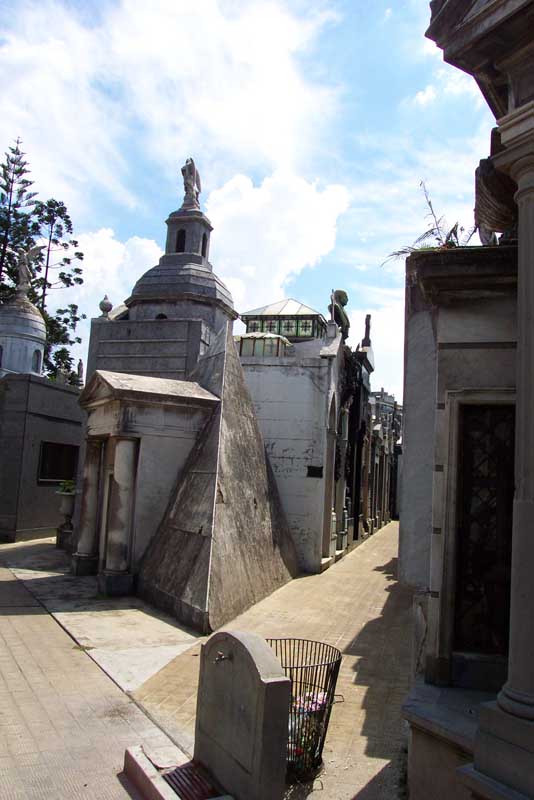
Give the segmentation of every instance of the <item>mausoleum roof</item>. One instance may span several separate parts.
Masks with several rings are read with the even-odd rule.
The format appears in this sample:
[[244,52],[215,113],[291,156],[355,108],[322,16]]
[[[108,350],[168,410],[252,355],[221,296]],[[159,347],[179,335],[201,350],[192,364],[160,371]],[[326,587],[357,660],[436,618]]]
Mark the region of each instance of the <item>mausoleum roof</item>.
[[321,313],[295,299],[289,298],[265,306],[242,313],[240,317],[279,316],[313,316],[324,317]]
[[203,388],[197,382],[120,373],[104,370],[96,370],[89,382],[80,395],[80,404],[85,405],[111,397],[120,397],[126,399],[146,399],[155,398],[159,401],[163,400],[180,401],[188,403],[198,403],[210,405],[215,405],[220,402],[216,396]]
[[7,335],[11,337],[15,337],[19,335],[23,337],[30,337],[45,342],[46,340],[46,329],[45,322],[40,312],[36,306],[32,304],[24,294],[16,294],[12,299],[7,302],[0,305],[0,334]]

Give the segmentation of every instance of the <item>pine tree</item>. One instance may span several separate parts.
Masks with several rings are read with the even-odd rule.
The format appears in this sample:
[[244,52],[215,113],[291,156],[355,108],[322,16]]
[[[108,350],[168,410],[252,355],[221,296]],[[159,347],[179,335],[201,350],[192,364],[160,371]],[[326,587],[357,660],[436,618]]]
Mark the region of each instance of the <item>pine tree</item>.
[[[78,242],[74,239],[66,238],[73,233],[72,223],[65,204],[54,199],[50,199],[44,203],[37,200],[34,208],[33,215],[38,231],[38,236],[45,240],[45,245],[41,261],[36,266],[36,273],[42,273],[35,281],[35,288],[40,291],[39,305],[42,311],[46,310],[46,298],[48,290],[57,287],[66,287],[83,283],[82,270],[74,262],[83,260],[83,253],[77,250]],[[57,280],[51,281],[52,271],[58,271]]]
[[83,258],[83,253],[77,250],[78,242],[72,238],[73,226],[65,204],[52,198],[43,203],[34,199],[37,193],[29,191],[33,183],[28,177],[29,167],[20,148],[21,140],[17,139],[14,147],[10,147],[6,153],[4,162],[0,167],[0,301],[6,301],[13,295],[18,280],[17,253],[20,249],[28,251],[37,244],[43,246],[40,256],[30,262],[33,275],[28,295],[30,301],[39,306],[46,323],[47,335],[44,363],[45,370],[49,377],[54,378],[59,369],[70,374],[72,383],[77,382],[73,358],[69,349],[82,340],[75,336],[76,324],[85,317],[74,303],[50,313],[47,308],[51,291],[83,283],[82,270],[78,264]]
[[12,285],[16,283],[16,251],[21,248],[28,250],[33,244],[33,224],[32,213],[34,206],[36,193],[29,190],[33,183],[28,177],[29,172],[28,165],[24,158],[25,153],[20,150],[21,141],[18,137],[14,145],[7,149],[4,163],[0,165],[0,299],[7,299],[13,291]]

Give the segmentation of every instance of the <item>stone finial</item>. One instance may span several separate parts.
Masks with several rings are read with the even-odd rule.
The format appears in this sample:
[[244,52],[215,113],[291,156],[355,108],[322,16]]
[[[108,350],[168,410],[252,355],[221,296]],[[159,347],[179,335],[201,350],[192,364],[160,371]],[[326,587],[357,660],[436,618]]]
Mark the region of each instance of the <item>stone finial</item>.
[[371,345],[370,333],[371,327],[371,315],[367,313],[365,320],[365,333],[364,338],[362,341],[362,347],[370,347]]
[[113,306],[106,294],[102,300],[99,304],[99,307],[102,312],[102,317],[107,318],[109,317],[109,312],[112,310]]
[[79,359],[77,366],[77,381],[79,386],[83,385],[84,371],[84,367],[82,359]]
[[192,158],[188,158],[181,169],[184,185],[184,199],[182,205],[181,210],[193,209],[200,210],[199,197],[201,190],[200,176],[198,171]]

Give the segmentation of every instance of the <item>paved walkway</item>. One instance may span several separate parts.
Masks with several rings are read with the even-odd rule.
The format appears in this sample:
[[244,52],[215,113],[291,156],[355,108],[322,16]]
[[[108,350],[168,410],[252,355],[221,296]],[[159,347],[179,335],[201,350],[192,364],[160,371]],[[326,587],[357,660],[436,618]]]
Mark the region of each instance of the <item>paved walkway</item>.
[[[324,753],[325,770],[315,784],[292,789],[287,797],[303,798],[314,792],[325,800],[396,800],[401,797],[405,739],[399,708],[408,691],[411,654],[411,592],[396,582],[398,524],[392,522],[323,574],[296,579],[233,621],[227,628],[254,631],[267,637],[291,636],[323,640],[339,648],[344,655],[336,692],[345,698],[334,706]],[[192,748],[200,647],[198,643],[173,660],[132,694],[186,750]]]
[[139,797],[121,773],[125,747],[141,745],[157,760],[165,761],[171,742],[111,680],[13,575],[8,569],[0,568],[0,800],[58,800],[80,798],[87,800],[114,800]]
[[[98,598],[95,580],[68,576],[68,559],[50,544],[38,542],[0,546],[0,558],[12,570],[0,569],[0,800],[84,798],[92,800],[138,797],[121,775],[124,748],[141,743],[156,762],[165,763],[169,756],[169,740],[102,670],[106,670],[185,750],[192,751],[201,640],[134,598],[115,600]],[[294,580],[232,622],[227,628],[255,631],[267,637],[292,636],[324,640],[340,648],[344,656],[336,692],[345,699],[334,706],[324,753],[325,770],[314,784],[292,788],[286,797],[296,800],[316,794],[324,800],[397,800],[402,794],[404,732],[399,709],[408,690],[411,649],[411,592],[396,583],[397,524],[391,523],[323,574]]]

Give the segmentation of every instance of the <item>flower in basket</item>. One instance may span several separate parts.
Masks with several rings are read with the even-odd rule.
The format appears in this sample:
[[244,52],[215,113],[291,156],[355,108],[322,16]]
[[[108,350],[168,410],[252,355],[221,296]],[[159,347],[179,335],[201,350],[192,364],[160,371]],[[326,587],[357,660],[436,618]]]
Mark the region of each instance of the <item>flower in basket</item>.
[[327,703],[327,696],[325,692],[320,692],[316,694],[312,692],[308,692],[294,699],[294,708],[298,713],[309,714],[324,710]]

